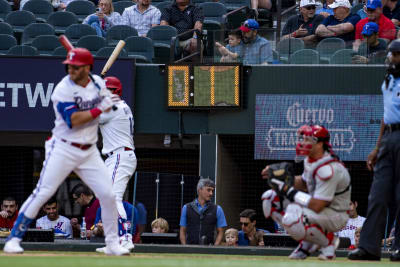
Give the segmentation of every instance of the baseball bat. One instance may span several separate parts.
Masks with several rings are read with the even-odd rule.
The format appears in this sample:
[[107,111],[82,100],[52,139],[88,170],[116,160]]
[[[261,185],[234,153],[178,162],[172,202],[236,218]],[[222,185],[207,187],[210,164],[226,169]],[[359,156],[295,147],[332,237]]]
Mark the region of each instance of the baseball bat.
[[65,35],[60,35],[59,37],[59,41],[62,45],[67,51],[68,52],[72,49],[74,48],[72,44]]
[[107,72],[111,67],[114,63],[118,57],[121,51],[125,45],[125,41],[121,40],[120,40],[109,58],[108,59],[101,72],[101,77],[104,78]]

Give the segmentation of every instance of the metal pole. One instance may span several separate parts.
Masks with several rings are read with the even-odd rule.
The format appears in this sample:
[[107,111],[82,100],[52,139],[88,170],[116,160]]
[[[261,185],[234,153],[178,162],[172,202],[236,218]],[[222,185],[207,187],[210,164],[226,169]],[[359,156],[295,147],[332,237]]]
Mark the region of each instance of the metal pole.
[[136,195],[137,181],[137,172],[135,173],[134,182],[133,198],[132,203],[133,207],[132,214],[131,223],[131,227],[130,231],[133,236],[134,230],[134,211],[136,199]]
[[181,210],[183,207],[183,203],[184,187],[184,176],[182,173],[181,178],[181,183],[180,181],[181,187]]
[[158,206],[159,202],[158,204],[159,200],[159,189],[160,175],[161,174],[157,173],[157,177],[155,181],[156,183],[156,203],[155,218],[156,220],[158,217]]

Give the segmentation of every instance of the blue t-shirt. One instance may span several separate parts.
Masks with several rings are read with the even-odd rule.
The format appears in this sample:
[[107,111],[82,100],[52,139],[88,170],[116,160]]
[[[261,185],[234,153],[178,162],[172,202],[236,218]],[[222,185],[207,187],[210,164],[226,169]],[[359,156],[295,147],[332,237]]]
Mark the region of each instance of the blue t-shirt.
[[[133,226],[133,231],[132,236],[134,236],[137,224],[138,224],[139,215],[138,211],[136,207],[134,208],[133,205],[129,203],[124,201],[123,204],[125,211],[127,215],[127,219],[128,227],[130,227],[130,223],[132,220],[132,210],[134,209]],[[95,225],[100,221],[101,221],[101,205],[97,210],[96,214]],[[118,224],[120,236],[121,236],[122,230],[122,224],[120,218],[118,220]]]
[[345,23],[351,23],[354,27],[353,31],[343,34],[335,36],[335,37],[343,39],[345,41],[353,41],[355,38],[355,27],[359,20],[361,20],[360,16],[356,14],[351,14],[344,19],[345,20],[340,21],[338,20],[332,15],[326,18],[322,21],[322,24],[326,26],[332,26]]
[[328,8],[324,5],[323,7],[315,11],[317,12],[315,14],[317,15],[323,12],[325,12],[331,15],[334,15],[333,10],[329,8]]
[[[242,230],[238,232],[238,245],[241,246],[248,246],[250,245],[250,241]],[[260,229],[256,228],[256,233],[260,231],[261,231],[265,233],[269,233],[269,231],[262,229]],[[258,245],[257,243],[256,245]]]
[[138,213],[138,219],[137,223],[140,225],[146,225],[147,221],[147,211],[145,207],[142,203],[138,202],[136,202],[135,207],[137,209]]
[[361,9],[357,11],[357,14],[361,17],[359,18],[363,19],[367,17],[366,11],[365,13],[364,9]]
[[387,124],[399,124],[400,122],[400,96],[399,98],[400,92],[400,78],[394,78],[391,74],[389,83],[387,89],[384,81],[381,88],[383,94],[384,106],[384,123]]
[[[217,223],[216,227],[219,228],[226,227],[227,225],[224,213],[222,209],[218,204],[217,207]],[[185,204],[182,209],[180,221],[180,226],[185,227],[187,227],[187,205]],[[204,211],[207,206],[207,203],[203,206],[200,205],[197,199],[195,200],[196,204],[199,211],[201,214],[203,210]]]

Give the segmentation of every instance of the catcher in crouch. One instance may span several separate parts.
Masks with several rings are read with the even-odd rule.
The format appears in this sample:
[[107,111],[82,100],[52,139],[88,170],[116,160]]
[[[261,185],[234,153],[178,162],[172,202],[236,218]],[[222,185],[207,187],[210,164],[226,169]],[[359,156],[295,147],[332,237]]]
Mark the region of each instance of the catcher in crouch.
[[345,226],[349,217],[347,213],[349,209],[351,192],[349,173],[337,156],[333,154],[329,141],[330,135],[327,129],[318,125],[309,126],[305,125],[298,129],[298,139],[296,147],[296,156],[305,156],[304,163],[304,171],[302,175],[294,177],[292,164],[285,162],[269,165],[264,168],[261,173],[264,179],[268,179],[268,183],[272,189],[265,192],[262,196],[264,214],[266,218],[271,216],[273,220],[281,224],[292,238],[299,241],[299,246],[290,254],[289,259],[304,259],[316,250],[320,250],[319,260],[331,260],[336,258],[335,251],[339,243],[339,238],[333,234]]

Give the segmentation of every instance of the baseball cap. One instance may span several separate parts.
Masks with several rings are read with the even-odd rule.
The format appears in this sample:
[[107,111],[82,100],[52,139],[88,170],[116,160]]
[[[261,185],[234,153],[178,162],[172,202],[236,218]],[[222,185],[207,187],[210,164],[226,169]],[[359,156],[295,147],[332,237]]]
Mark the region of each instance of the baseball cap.
[[300,3],[300,7],[302,7],[312,5],[316,5],[316,4],[315,0],[301,0]]
[[351,7],[351,5],[349,1],[347,0],[336,0],[330,5],[328,5],[329,8],[334,9],[338,7],[345,7],[350,9]]
[[241,31],[244,32],[248,32],[252,30],[256,30],[259,29],[259,25],[257,21],[253,19],[247,19],[247,20],[243,22],[242,26],[240,28]]
[[368,0],[366,6],[367,8],[371,9],[375,9],[381,7],[382,7],[382,3],[381,0]]
[[379,28],[378,24],[377,24],[373,22],[369,22],[365,24],[361,33],[363,35],[370,36],[375,33],[378,33],[379,29]]

